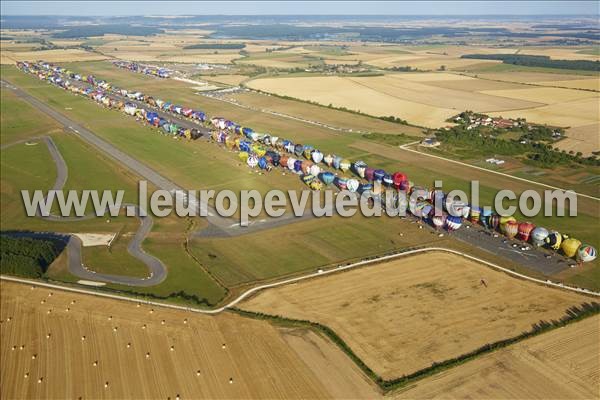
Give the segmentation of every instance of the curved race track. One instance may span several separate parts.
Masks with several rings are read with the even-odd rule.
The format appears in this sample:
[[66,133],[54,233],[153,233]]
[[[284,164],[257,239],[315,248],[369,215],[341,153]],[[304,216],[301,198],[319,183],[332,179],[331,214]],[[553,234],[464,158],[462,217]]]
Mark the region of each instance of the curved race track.
[[[82,243],[75,235],[55,233],[17,232],[12,232],[8,234],[15,237],[52,238],[67,241],[68,268],[71,273],[82,279],[134,286],[150,286],[157,285],[167,277],[167,270],[164,264],[157,258],[145,252],[140,246],[152,228],[154,222],[150,216],[140,217],[139,208],[134,204],[123,204],[123,207],[130,207],[135,209],[136,215],[142,223],[127,247],[130,254],[144,263],[149,268],[149,277],[141,278],[97,273],[84,267],[82,255]],[[12,146],[36,139],[44,141],[56,166],[57,174],[52,190],[62,190],[66,183],[68,176],[68,167],[51,137],[43,136],[18,141],[2,146],[2,150]],[[56,215],[41,216],[38,209],[38,217],[54,222],[72,222],[96,218],[96,214],[90,214],[80,217],[64,217]]]

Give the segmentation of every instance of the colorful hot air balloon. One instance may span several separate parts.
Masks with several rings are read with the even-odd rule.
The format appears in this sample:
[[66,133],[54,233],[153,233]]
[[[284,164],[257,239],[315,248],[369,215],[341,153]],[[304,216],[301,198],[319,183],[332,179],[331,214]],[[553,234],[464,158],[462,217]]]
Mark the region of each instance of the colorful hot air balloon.
[[580,241],[574,238],[570,238],[565,240],[564,240],[561,245],[561,249],[565,255],[566,256],[570,258],[574,257],[577,252],[577,251],[581,245]]
[[309,185],[309,187],[313,190],[322,190],[323,186],[323,184],[319,181],[315,179]]
[[305,174],[310,174],[310,168],[311,168],[313,164],[311,161],[307,160],[301,162],[301,171]]
[[521,222],[523,223],[519,223],[518,230],[518,238],[523,241],[529,241],[530,236],[532,231],[535,229],[535,225],[529,222]]
[[481,209],[482,208],[476,207],[471,207],[470,214],[470,221],[475,224],[476,224],[480,221]]
[[370,193],[373,189],[373,185],[370,183],[362,183],[364,184],[359,184],[359,188],[356,190],[360,193]]
[[507,220],[504,224],[500,225],[503,232],[507,237],[511,239],[515,237],[518,232],[519,223],[514,220]]
[[295,146],[292,142],[288,141],[285,141],[284,144],[284,149],[289,153],[294,153]]
[[348,171],[350,168],[351,164],[349,160],[345,159],[344,159],[340,161],[339,168],[344,172]]
[[545,242],[549,235],[549,233],[547,229],[543,227],[536,227],[531,233],[531,243],[535,246],[539,247],[544,245]]
[[347,188],[347,179],[345,178],[336,177],[334,181],[334,184],[341,190],[346,190]]
[[295,168],[294,167],[296,163],[297,160],[295,158],[291,157],[289,157],[287,163],[287,168],[292,171],[294,171]]
[[448,231],[454,231],[460,228],[462,224],[462,217],[458,216],[448,215],[446,219],[446,226]]
[[243,151],[239,153],[238,154],[239,159],[243,162],[245,162],[247,161],[249,157],[249,153],[244,151]]
[[313,150],[311,154],[311,157],[314,163],[320,163],[323,159],[324,158],[322,153],[321,152],[317,150]]
[[510,221],[512,222],[516,222],[516,220],[514,217],[510,216],[501,216],[499,220],[500,231],[505,234],[506,233],[505,228],[506,223]]
[[491,225],[490,222],[490,218],[493,214],[492,210],[489,208],[484,208],[481,215],[480,220],[483,225],[486,229],[489,229]]
[[279,162],[279,165],[284,168],[287,168],[289,158],[288,156],[284,154],[285,155],[281,155]]
[[346,183],[347,189],[348,190],[351,192],[355,192],[358,190],[359,186],[359,181],[355,179],[351,178],[352,179],[348,179]]
[[267,168],[269,164],[266,158],[264,157],[260,157],[258,160],[258,165],[260,169],[267,169]]
[[304,146],[300,144],[296,144],[294,148],[294,154],[299,157],[300,156],[302,155],[304,148]]
[[340,163],[341,163],[343,159],[342,158],[338,156],[334,156],[332,166],[336,169],[340,169]]
[[323,158],[323,162],[327,165],[330,166],[332,166],[334,158],[334,156],[330,154],[328,154]]
[[320,174],[320,178],[326,186],[332,184],[335,178],[335,176],[333,173],[329,172],[323,172]]
[[365,162],[361,161],[357,161],[352,164],[352,169],[356,175],[361,176],[359,177],[364,178],[364,176],[365,170],[367,166]]
[[559,250],[561,248],[562,240],[562,236],[559,232],[555,231],[552,231],[547,237],[545,241],[545,242],[548,246],[549,247],[555,250]]
[[280,165],[281,157],[278,153],[276,153],[271,156],[271,162],[274,166],[278,166]]
[[579,251],[578,249],[577,253],[577,257],[578,261],[585,262],[590,262],[594,260],[597,256],[597,252],[595,248],[589,245],[580,245]]
[[385,171],[381,169],[378,169],[374,171],[373,176],[374,181],[382,182],[383,178],[386,174],[386,172]]
[[371,182],[374,181],[374,175],[375,169],[368,167],[366,167],[364,173],[364,177],[367,181]]
[[250,168],[254,168],[256,167],[258,163],[258,159],[256,156],[252,155],[247,159],[247,164]]
[[303,161],[301,160],[295,160],[294,166],[293,169],[294,171],[299,173],[303,171],[302,166]]
[[315,164],[310,167],[310,174],[316,177],[317,176],[318,176],[321,170],[321,168],[317,165]]
[[396,189],[400,189],[400,187],[404,181],[407,181],[408,179],[406,175],[400,172],[396,172],[392,174],[392,176],[393,184]]
[[498,214],[492,213],[489,218],[489,226],[494,230],[498,229],[500,225],[500,218],[501,218]]
[[385,174],[382,181],[385,186],[387,187],[391,187],[393,184],[393,180],[392,175],[389,174]]
[[311,154],[314,149],[314,147],[309,145],[304,145],[303,154],[306,159],[310,160],[311,158]]
[[270,143],[270,145],[274,147],[278,147],[279,143],[279,138],[275,136],[271,136]]
[[446,222],[447,214],[443,213],[442,215],[435,215],[435,213],[432,213],[431,218],[432,223],[437,230],[441,229],[444,225]]
[[301,179],[302,179],[304,183],[308,185],[309,184],[315,180],[315,177],[311,175],[303,175]]

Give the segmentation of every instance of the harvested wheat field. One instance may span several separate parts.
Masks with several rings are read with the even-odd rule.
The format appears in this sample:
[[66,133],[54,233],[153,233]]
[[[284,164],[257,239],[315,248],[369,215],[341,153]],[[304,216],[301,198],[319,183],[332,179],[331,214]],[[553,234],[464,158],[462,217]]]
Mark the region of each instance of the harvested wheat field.
[[306,331],[277,328],[266,322],[241,317],[230,313],[208,316],[173,310],[113,300],[14,283],[1,282],[1,398],[177,398],[283,398],[378,397],[379,393],[353,362],[333,344],[319,336]]
[[588,399],[597,398],[600,391],[600,341],[600,317],[595,316],[561,329],[557,329],[485,356],[473,361],[417,382],[401,392],[393,393],[391,397],[401,399],[463,398],[500,399]]
[[561,317],[569,307],[588,301],[587,297],[538,285],[518,279],[457,255],[440,252],[429,252],[423,254],[401,257],[393,261],[265,291],[240,305],[245,309],[322,323],[333,329],[368,366],[385,379],[398,377],[474,350],[485,344],[516,336],[541,320],[549,320]]
[[104,60],[109,57],[78,49],[60,49],[58,50],[50,50],[30,51],[20,52],[2,51],[3,60],[5,58],[15,61],[22,61],[43,60],[49,62],[63,62],[86,61]]

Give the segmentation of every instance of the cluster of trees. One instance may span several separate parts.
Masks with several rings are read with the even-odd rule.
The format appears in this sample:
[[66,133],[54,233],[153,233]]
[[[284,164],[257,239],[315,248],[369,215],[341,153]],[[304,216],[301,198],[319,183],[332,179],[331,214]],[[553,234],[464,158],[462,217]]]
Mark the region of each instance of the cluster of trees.
[[159,28],[144,26],[136,26],[120,24],[109,24],[107,25],[85,25],[73,27],[61,32],[55,33],[52,37],[59,38],[63,38],[67,39],[72,38],[78,38],[96,36],[102,36],[106,34],[114,34],[138,36],[148,36],[164,32],[164,30]]
[[401,124],[404,125],[408,125],[408,123],[406,120],[393,116],[383,116],[381,117],[378,118],[385,121]]
[[243,43],[202,43],[198,44],[194,44],[183,47],[183,49],[224,49],[222,50],[231,49],[236,49],[240,50],[245,48],[247,46]]
[[60,253],[64,247],[64,242],[56,240],[36,239],[21,237],[13,237],[2,235],[0,238],[0,273],[14,275],[29,278],[39,278],[43,276],[49,266]]
[[462,58],[495,60],[499,60],[506,64],[521,65],[531,67],[540,67],[575,70],[600,71],[600,61],[582,60],[556,60],[552,59],[548,56],[519,54],[468,54],[461,57]]
[[482,135],[479,129],[466,130],[464,126],[460,125],[446,130],[441,130],[436,132],[436,137],[443,143],[462,148],[466,148],[471,150],[475,153],[482,153],[512,156],[525,155],[530,163],[546,168],[552,168],[558,165],[565,165],[576,164],[594,166],[600,166],[600,160],[594,155],[587,157],[582,157],[581,153],[568,152],[555,150],[551,145],[541,142],[531,142],[521,143],[521,139],[513,139],[509,140],[490,136]]

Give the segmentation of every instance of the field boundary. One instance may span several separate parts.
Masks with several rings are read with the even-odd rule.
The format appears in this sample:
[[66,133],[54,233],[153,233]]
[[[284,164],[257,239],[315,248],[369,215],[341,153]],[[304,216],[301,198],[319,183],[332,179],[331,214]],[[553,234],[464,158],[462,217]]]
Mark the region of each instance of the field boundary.
[[510,178],[528,183],[546,187],[551,189],[560,190],[568,192],[572,192],[576,195],[598,201],[600,201],[600,198],[582,193],[578,193],[572,190],[568,190],[558,187],[539,182],[534,181],[524,178],[519,177],[505,173],[488,169],[467,163],[440,156],[435,155],[422,152],[407,147],[413,145],[420,143],[419,141],[397,146],[402,150],[412,152],[421,155],[434,158],[468,167],[487,172]]
[[331,274],[347,270],[394,259],[399,257],[431,251],[440,251],[465,257],[513,276],[546,286],[570,291],[590,296],[600,297],[600,292],[595,292],[588,289],[577,288],[547,280],[535,278],[513,271],[477,257],[472,256],[456,250],[440,247],[427,247],[409,250],[357,262],[322,271],[287,279],[280,281],[262,285],[249,289],[224,306],[214,309],[202,309],[155,301],[108,293],[95,290],[78,288],[51,283],[5,275],[0,275],[0,280],[5,280],[78,293],[110,298],[118,300],[140,303],[161,307],[176,309],[205,314],[217,314],[232,308],[246,298],[262,290]]
[[564,327],[580,320],[600,314],[600,304],[596,302],[585,303],[571,307],[566,311],[565,315],[558,320],[553,320],[549,322],[541,320],[534,324],[533,328],[516,336],[486,344],[467,353],[439,362],[433,362],[432,365],[399,377],[385,380],[368,366],[335,331],[326,325],[308,320],[300,320],[274,315],[235,308],[230,310],[245,317],[268,321],[277,324],[298,326],[313,330],[324,335],[336,345],[385,393],[399,389],[420,380],[475,359],[482,356],[558,328]]

